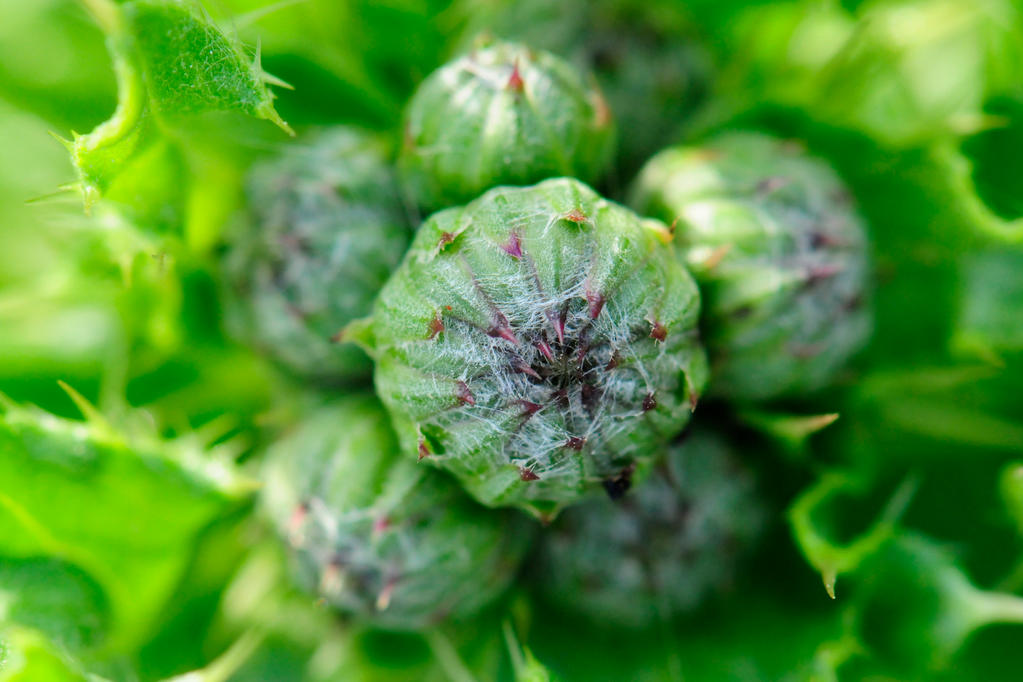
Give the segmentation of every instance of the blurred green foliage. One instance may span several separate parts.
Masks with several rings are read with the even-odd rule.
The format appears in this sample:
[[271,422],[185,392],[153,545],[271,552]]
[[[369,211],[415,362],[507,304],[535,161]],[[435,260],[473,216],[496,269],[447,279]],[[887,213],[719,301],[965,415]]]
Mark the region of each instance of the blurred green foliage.
[[[835,388],[734,416],[726,405],[707,405],[705,416],[770,438],[749,440],[749,459],[780,511],[749,571],[737,579],[732,595],[680,620],[641,634],[576,620],[517,595],[470,626],[407,636],[351,628],[289,587],[266,530],[251,520],[234,471],[311,404],[301,385],[222,333],[215,257],[240,200],[241,179],[250,163],[289,142],[284,132],[247,114],[285,120],[300,133],[318,125],[349,122],[399,139],[401,112],[415,85],[457,49],[467,17],[441,0],[210,0],[206,2],[35,0],[0,4],[0,392],[8,396],[0,421],[0,681],[161,680],[194,671],[193,680],[590,680],[998,680],[1019,678],[1019,626],[988,624],[1020,620],[1019,594],[1023,591],[1023,391],[1023,82],[1023,18],[1009,0],[830,0],[745,3],[699,0],[683,5],[685,36],[709,56],[707,91],[667,144],[730,129],[755,129],[800,140],[847,181],[870,230],[876,281],[875,335]],[[86,215],[80,193],[58,191],[84,181],[94,185]],[[52,134],[73,140],[78,170]]]

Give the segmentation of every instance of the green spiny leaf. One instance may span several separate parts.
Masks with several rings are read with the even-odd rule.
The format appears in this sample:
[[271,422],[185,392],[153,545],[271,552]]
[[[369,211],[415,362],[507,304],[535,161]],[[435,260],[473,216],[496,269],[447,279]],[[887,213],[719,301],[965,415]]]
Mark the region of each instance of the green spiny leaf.
[[1007,593],[984,590],[976,587],[947,550],[928,538],[911,533],[899,533],[862,568],[862,581],[857,587],[854,632],[873,655],[892,669],[904,672],[934,670],[945,667],[972,633],[989,624],[1000,623],[1023,624],[1023,598]]
[[834,472],[825,475],[815,484],[802,493],[791,506],[788,515],[793,534],[804,555],[812,566],[821,573],[826,591],[831,598],[835,599],[835,584],[839,575],[853,571],[880,548],[894,533],[897,521],[911,500],[917,483],[912,479],[908,479],[901,484],[871,527],[847,544],[841,544],[832,537],[833,529],[824,529],[819,517],[824,508],[835,503],[838,498],[847,495],[862,495],[869,487],[849,474]]
[[832,413],[812,415],[803,415],[775,413],[758,410],[750,410],[741,413],[740,418],[751,426],[777,441],[790,453],[798,455],[804,453],[807,447],[810,437],[831,425],[839,418],[839,413]]
[[5,483],[0,496],[0,553],[10,557],[59,556],[77,565],[102,587],[110,604],[112,628],[103,649],[111,653],[126,651],[147,636],[185,568],[197,535],[212,521],[236,508],[243,498],[230,483],[174,452],[171,445],[134,439],[80,422],[66,421],[38,411],[14,407],[0,417],[0,477]]
[[[111,118],[86,135],[75,135],[69,146],[87,209],[116,187],[117,183],[140,176],[150,181],[180,161],[181,151],[166,132],[185,117],[216,111],[236,111],[271,121],[290,134],[290,129],[273,108],[273,96],[266,84],[271,78],[246,54],[236,40],[221,31],[199,7],[191,2],[170,0],[134,0],[116,5],[112,0],[82,0],[106,33],[118,85],[118,106]],[[180,182],[166,181],[161,189],[165,195],[179,189]],[[137,195],[127,192],[129,201]],[[141,162],[143,169],[132,168]]]

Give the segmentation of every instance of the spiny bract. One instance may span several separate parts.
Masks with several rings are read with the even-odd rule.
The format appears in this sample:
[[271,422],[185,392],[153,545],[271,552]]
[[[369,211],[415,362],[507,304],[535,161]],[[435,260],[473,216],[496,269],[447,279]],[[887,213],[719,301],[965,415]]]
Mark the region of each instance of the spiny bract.
[[728,444],[714,432],[698,429],[683,442],[674,446],[644,484],[618,502],[595,499],[565,511],[542,538],[533,567],[534,586],[546,599],[607,625],[640,627],[689,611],[730,581],[740,554],[747,550],[763,525],[764,509],[754,490],[753,478],[736,460]]
[[554,176],[573,176],[591,182],[606,168],[614,142],[613,122],[599,90],[585,84],[580,74],[569,64],[551,54],[511,43],[499,43],[473,51],[441,68],[424,81],[409,103],[405,123],[405,140],[399,162],[408,189],[421,206],[433,210],[463,203],[496,185],[526,185]]
[[797,145],[755,133],[729,133],[698,147],[674,147],[655,156],[640,173],[632,204],[640,211],[677,224],[676,244],[705,294],[705,332],[712,363],[714,393],[739,400],[759,400],[816,389],[825,385],[868,338],[872,322],[867,307],[868,258],[864,229],[852,206],[849,191],[827,165],[804,154]]
[[316,592],[338,610],[382,627],[405,630],[422,628],[446,619],[470,616],[498,597],[510,584],[533,535],[530,521],[520,513],[483,509],[464,494],[452,480],[401,455],[384,411],[372,397],[349,396],[312,414],[295,431],[272,446],[265,467],[265,506],[278,530],[292,550],[296,579],[307,589]]
[[675,139],[681,126],[701,97],[709,78],[710,60],[698,43],[683,3],[652,3],[642,0],[467,0],[460,5],[467,18],[467,42],[477,40],[480,34],[492,34],[553,52],[594,75],[607,100],[620,131],[618,150],[618,171],[621,178],[631,177],[643,162],[666,143]]
[[225,260],[232,327],[236,337],[262,348],[293,371],[322,380],[342,380],[368,375],[371,366],[364,353],[354,346],[337,344],[332,338],[351,320],[369,313],[375,295],[402,257],[411,235],[390,168],[378,143],[366,134],[347,128],[334,128],[300,145],[287,147],[276,157],[253,168],[246,191],[251,214],[242,234],[238,234]]
[[376,390],[391,412],[405,451],[455,474],[476,498],[489,506],[518,505],[547,516],[604,484],[612,494],[627,486],[634,467],[660,454],[662,444],[685,426],[705,383],[706,361],[698,336],[699,294],[694,281],[672,253],[668,228],[602,198],[578,181],[560,177],[526,188],[496,188],[468,205],[437,213],[422,226],[404,261],[382,290],[365,335],[376,350]]

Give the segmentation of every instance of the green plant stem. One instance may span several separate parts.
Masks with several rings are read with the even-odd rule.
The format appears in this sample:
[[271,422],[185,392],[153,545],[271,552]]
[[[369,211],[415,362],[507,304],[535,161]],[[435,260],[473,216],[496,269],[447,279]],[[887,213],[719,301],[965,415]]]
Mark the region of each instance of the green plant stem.
[[503,622],[502,630],[513,669],[517,677],[521,675],[525,666],[525,662],[520,645],[517,639],[510,621]]
[[476,682],[475,678],[462,660],[448,638],[438,630],[428,630],[424,635],[434,656],[451,682]]
[[980,591],[974,598],[974,606],[975,617],[979,624],[1000,623],[1010,624],[1015,623],[1023,624],[1023,597],[1000,592],[988,592]]
[[1017,560],[1014,566],[1007,576],[998,584],[998,590],[1005,592],[1016,592],[1023,588],[1023,554]]
[[265,638],[265,633],[254,629],[246,632],[233,643],[224,653],[205,668],[168,679],[164,682],[227,682],[253,654]]

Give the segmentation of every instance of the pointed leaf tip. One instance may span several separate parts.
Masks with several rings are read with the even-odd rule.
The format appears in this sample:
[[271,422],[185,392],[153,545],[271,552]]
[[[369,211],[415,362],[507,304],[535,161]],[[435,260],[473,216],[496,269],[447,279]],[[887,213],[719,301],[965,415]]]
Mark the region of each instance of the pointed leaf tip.
[[106,419],[95,406],[78,391],[62,380],[56,380],[60,387],[74,403],[82,415],[90,425],[105,429],[111,429],[110,425]]
[[266,102],[257,108],[257,115],[262,118],[272,123],[291,137],[296,137],[296,133],[289,125],[279,114],[270,102]]
[[288,82],[270,73],[260,69],[260,76],[262,81],[267,84],[283,88],[289,90],[295,90],[294,86]]
[[[74,141],[64,138],[54,131],[51,130],[47,132],[51,137],[61,144],[69,152],[73,151],[74,147]],[[71,133],[74,135],[76,133]]]
[[828,595],[832,600],[836,599],[835,587],[837,580],[837,571],[833,569],[824,569],[821,574],[824,587]]

